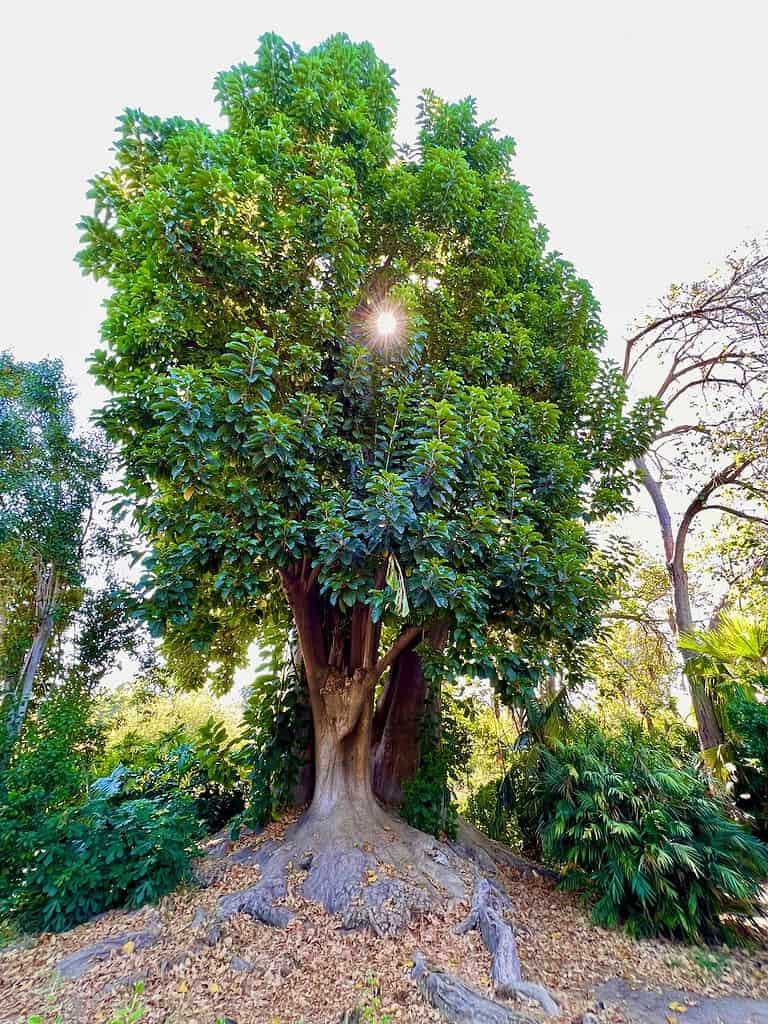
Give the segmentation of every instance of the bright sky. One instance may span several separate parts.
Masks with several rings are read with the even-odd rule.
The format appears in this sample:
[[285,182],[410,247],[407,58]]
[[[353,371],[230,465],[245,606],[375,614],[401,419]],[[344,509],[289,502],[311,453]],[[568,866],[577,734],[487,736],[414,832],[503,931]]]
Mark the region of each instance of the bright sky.
[[81,392],[79,411],[84,417],[100,398],[84,369],[87,356],[97,343],[102,291],[81,277],[72,259],[78,243],[77,220],[89,208],[84,196],[87,178],[107,165],[115,117],[127,105],[153,113],[216,120],[211,84],[216,71],[249,58],[261,33],[272,29],[307,48],[337,30],[370,42],[395,70],[400,85],[402,137],[412,137],[416,94],[427,85],[449,99],[475,95],[481,114],[518,140],[518,177],[528,185],[553,242],[594,285],[617,354],[624,326],[672,282],[698,277],[743,239],[768,228],[765,41],[768,36],[768,6],[762,0],[620,3],[615,0],[474,2],[455,7],[448,2],[324,3],[148,0],[54,3],[27,2],[6,8],[0,74],[2,80],[4,153],[0,173],[5,241],[2,247],[3,346],[28,359],[60,354]]

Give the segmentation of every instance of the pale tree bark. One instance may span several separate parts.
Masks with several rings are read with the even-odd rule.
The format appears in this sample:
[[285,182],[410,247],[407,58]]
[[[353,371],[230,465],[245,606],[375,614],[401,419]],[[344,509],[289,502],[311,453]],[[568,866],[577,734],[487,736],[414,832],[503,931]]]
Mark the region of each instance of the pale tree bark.
[[[657,316],[651,317],[626,341],[622,374],[629,385],[640,376],[642,392],[654,391],[670,422],[651,442],[649,456],[636,462],[642,481],[654,505],[673,594],[672,630],[679,635],[695,627],[686,566],[686,543],[694,517],[707,509],[763,523],[768,492],[763,482],[768,454],[764,409],[768,385],[768,253],[764,242],[753,242],[728,258],[721,273],[690,285],[673,288],[661,302]],[[702,686],[689,679],[700,742],[704,749],[721,744],[724,736],[711,698]],[[694,492],[675,531],[662,481],[666,475],[677,478],[682,489]],[[695,440],[695,452],[711,459],[712,474],[698,490],[690,478],[688,443]],[[736,507],[710,500],[719,489],[742,495]],[[656,479],[648,466],[651,458],[660,468]],[[683,651],[683,659],[690,660],[692,653]]]
[[[658,521],[673,594],[673,625],[676,635],[688,634],[695,629],[686,563],[686,546],[691,526],[696,516],[705,511],[714,509],[739,516],[740,511],[723,505],[711,505],[709,500],[720,488],[739,485],[743,474],[753,462],[746,458],[735,462],[713,473],[684,511],[678,529],[674,532],[670,511],[660,482],[651,473],[645,460],[638,460],[637,464],[643,483],[653,502]],[[701,683],[688,676],[688,683],[699,736],[700,746],[704,750],[719,746],[724,742],[724,733],[712,698]],[[693,651],[683,650],[682,655],[686,664],[696,655]]]
[[47,649],[55,624],[58,598],[60,590],[60,580],[56,565],[39,565],[37,572],[37,582],[35,600],[35,628],[32,640],[23,661],[15,694],[11,694],[11,705],[6,726],[6,740],[2,756],[4,766],[8,762],[12,750],[21,735],[33,693],[35,680],[41,663]]

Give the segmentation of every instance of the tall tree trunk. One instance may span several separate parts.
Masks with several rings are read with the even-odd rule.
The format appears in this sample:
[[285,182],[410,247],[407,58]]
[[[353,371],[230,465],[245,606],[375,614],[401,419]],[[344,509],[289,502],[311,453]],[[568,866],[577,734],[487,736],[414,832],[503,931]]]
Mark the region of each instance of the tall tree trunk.
[[[677,634],[690,632],[694,627],[687,573],[685,569],[685,546],[690,525],[697,510],[695,501],[687,510],[676,536],[673,531],[671,517],[660,483],[652,476],[643,458],[636,463],[642,477],[643,483],[653,502],[659,524],[667,568],[672,586],[673,599],[674,627]],[[724,741],[724,734],[712,700],[704,686],[687,675],[687,679],[693,710],[696,718],[699,741],[702,750],[720,746]],[[693,657],[693,652],[682,651],[684,665]]]
[[[687,675],[687,679],[694,713],[696,718],[700,747],[704,750],[720,746],[724,741],[724,733],[712,699],[702,683]],[[687,574],[682,563],[684,548],[681,547],[676,553],[669,568],[672,583],[676,630],[678,634],[691,632],[695,627],[693,619]],[[691,659],[695,657],[695,652],[682,650],[683,662],[687,666]]]
[[[399,805],[402,801],[402,782],[413,779],[419,767],[421,752],[420,744],[421,730],[429,689],[424,673],[421,658],[413,649],[407,649],[400,654],[392,666],[388,680],[374,719],[372,760],[374,792],[384,803]],[[438,651],[444,649],[448,636],[448,626],[439,622],[428,631],[426,639]],[[436,710],[439,714],[439,694]]]
[[372,751],[373,784],[377,796],[385,803],[399,805],[402,801],[402,783],[415,777],[420,758],[420,728],[424,713],[427,693],[427,685],[420,656],[412,650],[402,652],[391,669],[384,696],[385,700],[381,710],[386,712]]

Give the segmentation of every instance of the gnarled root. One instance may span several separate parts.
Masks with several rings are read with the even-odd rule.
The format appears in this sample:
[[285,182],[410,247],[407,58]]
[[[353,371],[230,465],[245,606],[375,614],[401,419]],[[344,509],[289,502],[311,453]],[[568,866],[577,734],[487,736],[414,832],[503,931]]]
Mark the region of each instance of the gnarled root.
[[411,974],[423,996],[452,1024],[535,1024],[534,1020],[515,1011],[489,998],[446,972],[428,967],[423,954],[417,951],[414,955],[414,967]]
[[543,986],[523,980],[513,927],[505,919],[504,915],[513,909],[505,893],[483,876],[477,878],[473,893],[471,910],[467,917],[456,929],[456,934],[464,934],[474,928],[479,928],[484,942],[492,956],[491,980],[496,993],[504,997],[521,996],[536,1001],[548,1015],[559,1015],[560,1009]]
[[299,891],[308,899],[322,904],[329,913],[337,914],[344,928],[368,927],[379,936],[396,934],[446,899],[465,899],[466,887],[460,870],[462,861],[435,840],[376,809],[373,818],[367,811],[363,817],[333,815],[323,819],[307,815],[261,865],[262,877],[254,887],[220,899],[217,915],[220,920],[242,911],[269,925],[285,926],[293,915],[278,904],[287,896],[289,873],[298,871]]

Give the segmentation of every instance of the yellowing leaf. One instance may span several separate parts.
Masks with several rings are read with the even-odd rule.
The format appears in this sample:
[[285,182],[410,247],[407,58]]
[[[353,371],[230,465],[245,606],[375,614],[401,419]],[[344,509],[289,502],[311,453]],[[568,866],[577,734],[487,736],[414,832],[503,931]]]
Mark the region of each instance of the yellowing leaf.
[[219,984],[215,982],[208,982],[208,988],[209,992],[213,994],[219,993],[221,990]]
[[375,883],[378,879],[378,875],[373,871],[369,869],[367,872],[367,879],[369,883]]
[[188,986],[186,982],[182,980],[178,983],[177,990],[181,993],[186,993],[188,990]]
[[678,1018],[671,1014],[667,1014],[666,1017],[667,1024],[678,1024]]
[[676,1001],[668,1003],[669,1009],[679,1013],[683,1013],[687,1012],[688,1007],[686,1005]]
[[191,485],[183,492],[183,496],[186,501],[190,500],[190,499],[194,493],[194,489]]
[[135,949],[135,943],[132,939],[124,943],[122,947],[122,952],[127,955],[131,955]]
[[414,961],[410,959],[407,959],[402,962],[402,966],[408,968],[412,968],[415,966]]

